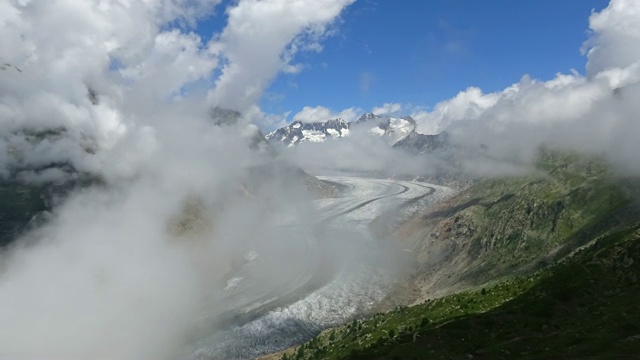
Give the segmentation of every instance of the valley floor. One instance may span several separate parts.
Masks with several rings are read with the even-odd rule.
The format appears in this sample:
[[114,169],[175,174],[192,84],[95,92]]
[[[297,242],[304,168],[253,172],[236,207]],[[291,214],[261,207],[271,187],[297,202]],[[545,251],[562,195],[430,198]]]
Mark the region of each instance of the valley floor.
[[[225,328],[198,342],[194,352],[197,359],[236,359],[252,358],[284,349],[311,339],[325,329],[341,324],[370,311],[388,297],[405,251],[391,242],[391,232],[396,223],[410,216],[418,210],[452,195],[454,191],[449,188],[417,182],[353,177],[318,177],[322,180],[338,184],[342,190],[338,197],[315,201],[319,216],[313,238],[300,238],[301,247],[294,258],[285,260],[291,262],[291,271],[282,273],[277,280],[262,278],[263,270],[272,260],[258,247],[252,250],[250,259],[230,277],[224,295],[224,303],[231,304],[225,313],[228,320]],[[309,234],[306,224],[287,223],[285,219],[281,226],[304,236]]]

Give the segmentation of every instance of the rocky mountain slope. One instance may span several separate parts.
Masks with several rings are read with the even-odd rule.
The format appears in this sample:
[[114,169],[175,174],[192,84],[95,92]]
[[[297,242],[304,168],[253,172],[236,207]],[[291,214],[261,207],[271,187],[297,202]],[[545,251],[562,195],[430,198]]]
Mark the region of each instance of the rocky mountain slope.
[[598,158],[546,149],[541,151],[536,164],[537,172],[529,176],[482,180],[449,200],[414,217],[397,228],[395,234],[399,247],[411,253],[415,271],[397,287],[395,304],[414,304],[408,308],[402,306],[324,333],[295,351],[294,357],[306,359],[388,358],[401,359],[424,358],[543,358],[549,355],[574,358],[625,358],[640,349],[640,329],[635,324],[640,316],[640,308],[635,300],[640,294],[640,286],[635,275],[640,253],[640,207],[638,203],[638,180],[615,177],[606,163]]
[[636,208],[628,208],[632,198],[628,190],[612,177],[608,166],[603,160],[562,152],[545,150],[540,153],[537,163],[538,173],[530,176],[483,180],[448,201],[409,221],[397,229],[397,239],[414,252],[418,269],[416,280],[425,296],[441,293],[476,285],[508,275],[527,273],[555,262],[576,248],[612,229],[614,223],[626,222]]
[[[0,138],[7,144],[6,153],[0,155],[5,160],[4,167],[4,173],[0,175],[0,249],[11,243],[15,237],[33,227],[37,226],[46,220],[52,207],[62,200],[72,191],[81,187],[101,184],[101,180],[96,176],[78,171],[70,162],[49,160],[34,163],[26,159],[25,153],[31,149],[60,142],[68,141],[67,130],[59,128],[41,129],[42,130],[21,129],[10,133],[0,134]],[[90,139],[83,144],[72,143],[78,146],[79,151],[91,155],[95,149]]]
[[448,133],[444,132],[440,134],[430,135],[421,134],[413,130],[404,138],[393,144],[393,148],[401,149],[413,154],[423,154],[432,152],[436,150],[446,148],[450,146]]
[[383,137],[391,145],[407,137],[410,133],[415,131],[416,123],[411,117],[396,118],[392,117],[380,116],[371,113],[367,113],[360,117],[357,121],[349,122],[339,118],[320,122],[307,122],[295,121],[285,127],[277,129],[266,136],[267,140],[276,143],[282,143],[288,146],[294,146],[304,142],[323,142],[328,139],[333,139],[349,137],[352,130],[356,129],[377,136]]
[[329,138],[337,138],[344,137],[349,135],[349,123],[339,118],[338,119],[330,120],[323,122],[319,122],[307,123],[299,121],[295,121],[286,127],[280,128],[266,135],[266,139],[273,142],[280,142],[292,147],[302,142],[322,142]]
[[11,243],[16,235],[22,233],[30,227],[38,224],[50,208],[51,196],[52,192],[49,188],[40,186],[32,186],[17,182],[5,181],[0,183],[0,248],[1,248]]

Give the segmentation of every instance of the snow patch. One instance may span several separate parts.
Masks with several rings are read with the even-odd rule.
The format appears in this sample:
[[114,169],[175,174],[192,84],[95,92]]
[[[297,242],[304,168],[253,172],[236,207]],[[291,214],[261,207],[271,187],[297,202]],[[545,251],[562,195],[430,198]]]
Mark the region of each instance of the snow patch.
[[258,258],[259,256],[258,252],[254,250],[252,250],[243,256],[246,262],[251,262]]
[[406,120],[399,118],[390,118],[390,127],[395,130],[395,129],[406,128],[410,123]]
[[234,277],[228,280],[227,279],[227,284],[224,290],[227,291],[231,289],[236,288],[242,280],[244,278],[240,277]]
[[326,136],[323,132],[319,131],[311,130],[304,130],[302,131],[303,135],[303,141],[318,142],[324,142],[326,138]]

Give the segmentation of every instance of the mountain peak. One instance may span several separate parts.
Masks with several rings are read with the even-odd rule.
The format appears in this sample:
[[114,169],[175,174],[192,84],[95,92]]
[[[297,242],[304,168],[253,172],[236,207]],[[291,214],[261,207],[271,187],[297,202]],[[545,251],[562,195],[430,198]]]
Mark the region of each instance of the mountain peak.
[[394,144],[392,147],[402,149],[411,153],[416,154],[430,153],[438,149],[446,148],[450,145],[448,133],[444,132],[434,135],[427,135],[421,134],[413,130],[403,139]]
[[241,113],[235,110],[230,109],[217,106],[210,110],[210,116],[216,126],[221,126],[223,125],[230,126],[237,124],[240,119],[243,115]]
[[354,122],[357,124],[365,122],[376,119],[380,119],[384,118],[380,116],[372,113],[365,113],[356,121]]
[[322,142],[329,138],[337,138],[344,137],[349,135],[349,123],[340,117],[322,122],[310,122],[294,121],[286,127],[280,128],[270,133],[266,136],[267,140],[274,142],[281,142],[289,146],[293,146],[303,142]]
[[348,122],[341,118],[330,119],[323,122],[304,122],[297,120],[282,128],[277,129],[266,136],[267,140],[274,142],[281,142],[289,146],[294,146],[303,142],[323,142],[328,138],[340,138],[349,136],[351,129],[356,126],[363,131],[382,137],[391,145],[403,139],[413,131],[415,130],[416,124],[415,120],[410,117],[397,118],[377,115],[373,113],[365,113],[356,122]]

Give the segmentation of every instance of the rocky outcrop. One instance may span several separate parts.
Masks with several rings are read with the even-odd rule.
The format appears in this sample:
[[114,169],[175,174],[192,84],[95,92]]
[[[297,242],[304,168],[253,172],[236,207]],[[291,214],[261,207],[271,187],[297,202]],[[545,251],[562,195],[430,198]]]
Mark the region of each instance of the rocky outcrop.
[[414,130],[405,137],[405,138],[395,143],[392,147],[404,150],[412,154],[428,154],[440,149],[445,149],[450,145],[448,133],[444,132],[436,135],[428,135],[420,134]]

